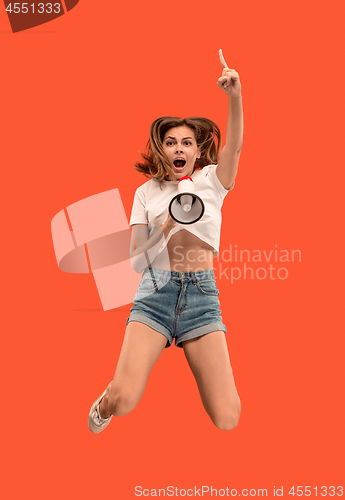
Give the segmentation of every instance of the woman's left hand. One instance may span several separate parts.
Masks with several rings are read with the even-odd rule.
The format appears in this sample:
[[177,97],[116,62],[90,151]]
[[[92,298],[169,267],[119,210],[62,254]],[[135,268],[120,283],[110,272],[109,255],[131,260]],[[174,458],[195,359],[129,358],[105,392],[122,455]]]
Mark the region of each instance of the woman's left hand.
[[221,48],[219,51],[219,56],[223,69],[222,76],[218,80],[217,85],[225,91],[227,95],[232,96],[241,96],[241,85],[239,75],[235,70],[228,67],[223,55]]

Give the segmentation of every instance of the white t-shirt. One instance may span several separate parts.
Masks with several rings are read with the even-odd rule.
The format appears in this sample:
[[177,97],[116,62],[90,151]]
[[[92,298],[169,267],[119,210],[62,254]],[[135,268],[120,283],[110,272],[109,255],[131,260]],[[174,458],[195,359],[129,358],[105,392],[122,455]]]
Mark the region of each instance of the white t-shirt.
[[[201,219],[195,223],[191,224],[177,224],[169,234],[168,238],[160,251],[165,247],[171,236],[180,230],[185,229],[213,247],[214,257],[218,255],[219,251],[221,220],[221,209],[225,196],[234,186],[234,182],[229,190],[225,189],[216,175],[216,165],[209,165],[200,170],[195,170],[191,176],[193,180],[195,188],[195,193],[203,200],[205,207],[205,211]],[[130,221],[130,226],[137,224],[147,224],[150,230],[149,238],[155,230],[154,228],[162,225],[166,220],[168,216],[168,207],[171,200],[177,193],[177,189],[178,181],[163,181],[161,190],[160,182],[155,179],[151,179],[139,187],[136,191],[134,199]]]

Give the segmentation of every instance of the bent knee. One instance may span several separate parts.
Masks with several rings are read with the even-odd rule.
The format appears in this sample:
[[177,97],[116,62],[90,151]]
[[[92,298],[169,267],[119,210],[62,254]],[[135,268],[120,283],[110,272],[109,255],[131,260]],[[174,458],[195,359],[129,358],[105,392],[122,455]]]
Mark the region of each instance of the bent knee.
[[241,405],[239,404],[238,406],[230,411],[230,410],[217,413],[211,417],[213,423],[218,429],[228,431],[233,429],[238,426],[241,410]]
[[212,420],[214,424],[218,429],[228,431],[234,429],[238,424],[239,420],[240,419],[232,416],[229,416],[225,417],[221,417],[212,419]]
[[128,393],[124,393],[120,391],[112,391],[108,394],[107,405],[108,409],[111,414],[117,416],[123,416],[129,413],[134,410],[138,403],[140,398],[138,398],[133,394]]

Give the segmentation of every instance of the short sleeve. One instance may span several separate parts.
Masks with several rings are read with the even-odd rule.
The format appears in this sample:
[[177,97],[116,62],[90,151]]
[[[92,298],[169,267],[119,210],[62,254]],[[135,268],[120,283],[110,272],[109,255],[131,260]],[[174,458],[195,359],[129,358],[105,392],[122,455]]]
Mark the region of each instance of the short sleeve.
[[217,165],[212,165],[209,167],[211,167],[209,171],[207,173],[208,178],[211,183],[217,190],[223,199],[225,197],[227,193],[233,189],[235,184],[235,179],[229,189],[227,189],[223,186],[216,173],[216,171]]
[[148,224],[146,212],[146,199],[144,191],[139,187],[135,193],[129,225],[132,226],[136,224]]

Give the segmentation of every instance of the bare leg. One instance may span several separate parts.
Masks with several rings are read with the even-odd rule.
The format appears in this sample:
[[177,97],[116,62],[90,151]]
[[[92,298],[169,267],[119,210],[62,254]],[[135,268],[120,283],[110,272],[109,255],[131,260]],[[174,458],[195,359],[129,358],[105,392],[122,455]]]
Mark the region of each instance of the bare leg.
[[123,416],[133,410],[140,400],[144,392],[149,375],[159,356],[166,346],[167,341],[166,337],[146,325],[132,320],[127,326],[123,343],[113,381],[108,385],[106,393],[100,404],[100,414],[104,419],[110,415]]
[[183,343],[184,352],[197,383],[203,405],[206,411],[215,425],[219,428],[225,430],[233,429],[237,425],[241,410],[241,403],[236,389],[224,332],[220,331],[216,331],[198,338],[189,340]]

